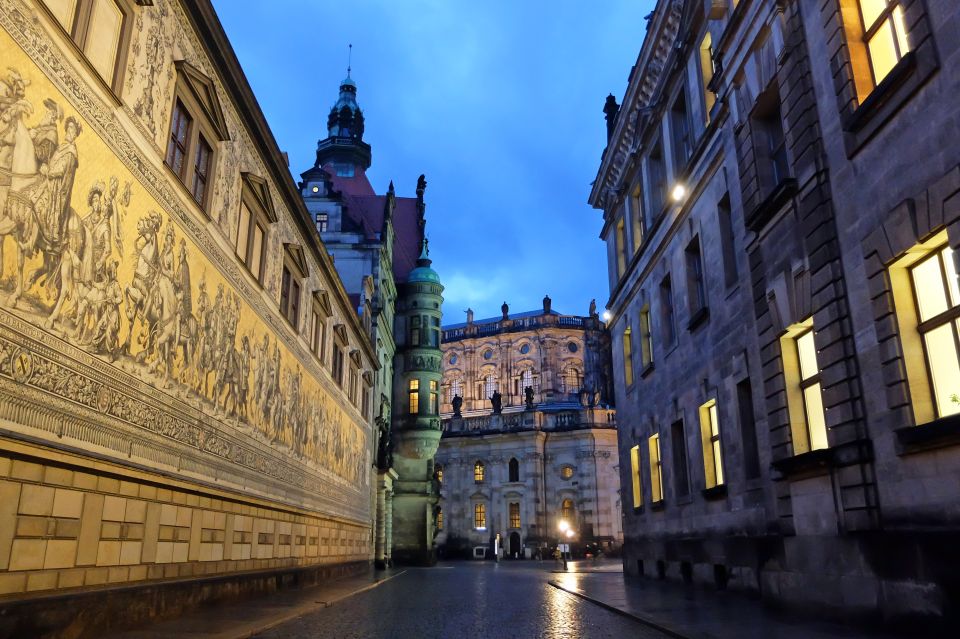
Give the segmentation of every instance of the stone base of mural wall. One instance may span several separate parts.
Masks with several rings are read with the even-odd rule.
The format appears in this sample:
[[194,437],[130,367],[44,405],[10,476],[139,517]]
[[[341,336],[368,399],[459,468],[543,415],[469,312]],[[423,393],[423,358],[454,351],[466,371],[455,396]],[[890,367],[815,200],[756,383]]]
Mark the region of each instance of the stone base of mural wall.
[[843,536],[745,537],[688,538],[668,540],[626,539],[623,555],[624,572],[629,575],[686,582],[720,589],[745,591],[745,595],[758,596],[771,607],[885,629],[898,628],[911,633],[926,631],[933,633],[960,629],[960,581],[950,566],[957,566],[956,534],[916,532],[907,533],[879,532]]
[[214,599],[267,592],[289,585],[307,585],[318,580],[364,569],[371,563],[370,523],[340,519],[213,486],[187,481],[26,441],[0,438],[0,637],[90,636],[107,627],[115,628],[168,615]]
[[179,616],[205,604],[265,595],[280,590],[313,586],[330,579],[361,573],[369,568],[369,562],[349,563],[201,578],[184,579],[109,589],[106,593],[101,589],[0,602],[0,637],[69,637],[73,639],[102,636],[108,633]]
[[437,499],[426,494],[402,493],[398,491],[394,494],[393,505],[393,541],[392,558],[395,565],[432,566],[437,560],[432,531],[428,529],[428,522],[431,529],[434,521],[430,513]]

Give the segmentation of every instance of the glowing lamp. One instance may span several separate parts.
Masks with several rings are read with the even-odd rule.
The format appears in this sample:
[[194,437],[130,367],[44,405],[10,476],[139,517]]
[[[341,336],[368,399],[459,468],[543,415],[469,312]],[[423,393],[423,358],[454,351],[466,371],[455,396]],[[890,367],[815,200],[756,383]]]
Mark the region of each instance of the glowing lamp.
[[685,197],[687,193],[685,186],[683,184],[677,183],[673,188],[671,192],[671,197],[673,201],[678,202],[682,201]]
[[568,522],[564,520],[561,520],[558,525],[559,530],[563,533],[564,533],[570,530],[570,527]]

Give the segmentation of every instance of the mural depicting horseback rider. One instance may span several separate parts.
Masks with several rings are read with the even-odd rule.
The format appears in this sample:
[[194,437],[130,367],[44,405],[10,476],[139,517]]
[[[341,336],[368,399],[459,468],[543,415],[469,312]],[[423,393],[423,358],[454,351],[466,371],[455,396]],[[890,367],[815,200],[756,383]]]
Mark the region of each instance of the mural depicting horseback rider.
[[143,318],[143,312],[147,303],[149,293],[156,280],[159,268],[158,234],[162,220],[160,214],[151,211],[148,216],[142,217],[137,224],[138,236],[134,244],[137,255],[133,281],[125,290],[126,314],[128,322],[128,334],[121,348],[126,354],[131,355],[131,348],[132,336],[135,330],[135,321]]

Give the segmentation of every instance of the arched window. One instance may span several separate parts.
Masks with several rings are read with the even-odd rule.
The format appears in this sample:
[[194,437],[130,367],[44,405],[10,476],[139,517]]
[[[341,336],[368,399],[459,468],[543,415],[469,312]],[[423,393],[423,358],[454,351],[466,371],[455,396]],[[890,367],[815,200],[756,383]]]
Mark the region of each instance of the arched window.
[[489,400],[493,395],[496,390],[497,392],[497,380],[496,376],[492,375],[488,375],[485,379],[485,397]]
[[484,479],[484,473],[485,469],[482,461],[476,461],[474,467],[474,475],[475,483],[483,483]]
[[447,402],[451,404],[453,397],[458,396],[463,397],[463,382],[462,378],[453,378],[448,387],[448,395]]
[[515,458],[511,458],[509,462],[509,482],[519,482],[519,461]]
[[561,518],[572,524],[575,514],[574,505],[572,499],[563,499],[561,506]]
[[474,527],[477,529],[486,529],[486,521],[485,504],[481,503],[474,504]]
[[533,378],[532,371],[529,369],[522,371],[521,378],[520,389],[521,393],[525,393],[527,387],[533,387]]
[[565,392],[570,393],[579,393],[580,389],[580,382],[581,378],[579,370],[571,365],[564,372],[564,376],[563,380],[564,384]]

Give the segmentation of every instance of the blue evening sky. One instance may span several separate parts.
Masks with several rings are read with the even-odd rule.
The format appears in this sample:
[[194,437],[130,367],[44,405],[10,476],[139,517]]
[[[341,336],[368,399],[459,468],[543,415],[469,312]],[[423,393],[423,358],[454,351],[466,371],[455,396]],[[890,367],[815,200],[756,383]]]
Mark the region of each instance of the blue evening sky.
[[434,265],[445,285],[444,324],[461,322],[469,306],[479,318],[499,315],[503,300],[516,312],[537,309],[548,292],[557,311],[585,315],[592,297],[602,309],[609,295],[605,247],[598,237],[603,217],[586,202],[605,144],[604,99],[611,91],[620,101],[645,33],[645,18],[655,0],[483,0],[353,0],[342,2],[311,0],[213,0],[216,9],[281,149],[288,152],[295,177],[313,165],[317,140],[326,137],[326,119],[346,70],[348,42],[353,44],[353,74],[366,120],[365,140],[372,145],[373,163],[367,174],[377,192],[384,193],[391,178],[400,196],[413,196],[418,175],[426,174],[427,230]]

